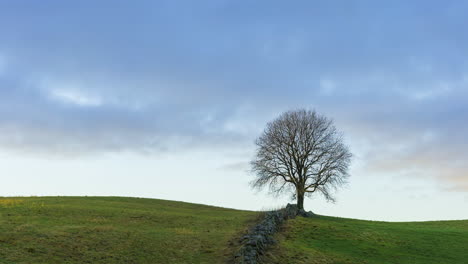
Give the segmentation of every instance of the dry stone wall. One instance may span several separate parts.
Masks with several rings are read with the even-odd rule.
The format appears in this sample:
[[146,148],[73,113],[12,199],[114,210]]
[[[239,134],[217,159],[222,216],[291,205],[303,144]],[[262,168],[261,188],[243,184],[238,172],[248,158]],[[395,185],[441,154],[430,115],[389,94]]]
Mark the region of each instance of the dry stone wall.
[[247,234],[241,238],[241,248],[235,256],[235,263],[244,264],[257,264],[259,256],[263,255],[266,248],[275,242],[273,238],[274,233],[278,231],[281,225],[288,219],[294,218],[298,215],[309,217],[314,214],[311,212],[306,212],[302,210],[298,210],[297,205],[293,204],[289,204],[283,209],[275,211],[266,212],[263,220],[251,229],[248,234]]

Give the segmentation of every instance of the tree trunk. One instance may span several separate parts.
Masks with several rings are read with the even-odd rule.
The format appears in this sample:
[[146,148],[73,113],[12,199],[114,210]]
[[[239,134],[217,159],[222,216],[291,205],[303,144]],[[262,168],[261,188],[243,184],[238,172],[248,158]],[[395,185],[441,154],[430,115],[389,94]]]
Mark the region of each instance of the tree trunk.
[[304,210],[304,193],[298,190],[297,193],[297,202],[298,210]]

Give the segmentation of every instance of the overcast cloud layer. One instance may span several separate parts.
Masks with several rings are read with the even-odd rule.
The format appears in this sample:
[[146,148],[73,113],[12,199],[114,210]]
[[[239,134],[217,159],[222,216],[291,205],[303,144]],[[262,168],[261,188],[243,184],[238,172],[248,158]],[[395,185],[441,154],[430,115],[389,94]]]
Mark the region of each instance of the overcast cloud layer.
[[[158,155],[193,149],[213,150],[251,149],[255,138],[267,122],[284,110],[302,107],[314,109],[333,118],[356,154],[357,172],[371,174],[391,173],[402,176],[436,180],[445,191],[468,191],[468,121],[468,35],[467,4],[462,1],[311,1],[288,3],[281,1],[66,1],[2,1],[0,5],[0,148],[5,151],[37,156],[77,157],[124,151]],[[226,168],[244,170],[246,165],[238,162]]]

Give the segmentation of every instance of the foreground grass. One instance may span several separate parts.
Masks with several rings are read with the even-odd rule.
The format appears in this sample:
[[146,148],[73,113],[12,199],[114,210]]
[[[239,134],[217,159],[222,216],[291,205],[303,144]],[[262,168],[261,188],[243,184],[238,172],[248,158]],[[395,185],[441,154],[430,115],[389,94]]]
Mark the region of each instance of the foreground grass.
[[397,223],[366,221],[319,216],[315,218],[305,218],[299,217],[288,222],[284,231],[278,235],[279,243],[269,254],[266,263],[311,263],[348,264],[352,263],[387,264],[452,264],[468,263],[468,221],[446,221]]
[[233,252],[228,246],[230,240],[245,229],[255,217],[257,213],[178,202],[150,199],[107,197],[37,197],[32,198],[0,198],[0,263],[20,264],[25,263],[107,263],[223,263]]

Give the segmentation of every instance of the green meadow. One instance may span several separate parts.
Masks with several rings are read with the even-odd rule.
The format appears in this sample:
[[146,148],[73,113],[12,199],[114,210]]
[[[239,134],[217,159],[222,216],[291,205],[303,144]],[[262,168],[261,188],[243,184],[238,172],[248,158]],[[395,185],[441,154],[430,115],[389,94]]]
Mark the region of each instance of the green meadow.
[[[259,213],[180,202],[151,199],[112,197],[18,197],[14,198],[0,198],[0,264],[109,263],[229,263],[239,246],[237,241],[258,219]],[[269,249],[262,259],[263,263],[322,264],[455,264],[468,263],[468,221],[403,222],[399,223],[368,221],[321,216],[311,218],[298,217],[288,221],[276,235],[277,243]]]
[[0,264],[61,263],[136,263],[225,263],[233,254],[232,240],[246,229],[256,217],[256,213],[187,203],[150,199],[107,197],[40,197],[20,198],[0,198]]
[[381,222],[319,216],[314,218],[298,218],[288,221],[282,232],[277,235],[279,242],[266,256],[264,263],[319,264],[425,264],[459,264],[468,263],[468,221],[401,222]]

